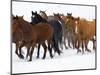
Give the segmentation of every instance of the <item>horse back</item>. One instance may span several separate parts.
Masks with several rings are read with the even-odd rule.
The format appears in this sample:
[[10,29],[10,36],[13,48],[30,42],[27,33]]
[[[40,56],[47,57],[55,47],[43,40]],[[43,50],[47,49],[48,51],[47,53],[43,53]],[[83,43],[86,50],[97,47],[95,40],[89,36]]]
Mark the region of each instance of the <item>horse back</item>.
[[39,23],[33,26],[33,30],[35,31],[37,38],[38,43],[39,41],[43,41],[51,39],[53,35],[53,29],[49,24],[45,23]]

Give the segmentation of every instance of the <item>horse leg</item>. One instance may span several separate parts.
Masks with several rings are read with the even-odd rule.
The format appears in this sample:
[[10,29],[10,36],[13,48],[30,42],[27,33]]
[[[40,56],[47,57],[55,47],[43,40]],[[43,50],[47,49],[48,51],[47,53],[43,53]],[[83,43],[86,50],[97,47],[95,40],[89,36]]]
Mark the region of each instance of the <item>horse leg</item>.
[[28,58],[30,51],[30,46],[27,46],[27,50],[26,59]]
[[45,43],[46,42],[42,43],[42,45],[44,49],[44,54],[42,58],[43,59],[45,59],[47,50],[47,47]]
[[27,43],[24,42],[23,41],[19,47],[19,57],[22,59],[24,59],[24,55],[23,57],[22,52],[21,48]]
[[96,40],[93,39],[93,50],[96,50]]
[[87,46],[88,46],[88,44],[89,40],[85,40],[85,50],[89,52],[91,52],[91,50],[89,50]]
[[[48,42],[48,47],[49,53],[51,58],[53,58],[52,52],[52,48],[51,48],[52,47],[52,43]],[[50,43],[51,45],[51,46],[50,48]]]
[[40,48],[40,44],[38,44],[38,49],[37,54],[37,58],[39,58]]
[[55,46],[55,52],[56,50],[59,56],[61,53],[62,53],[60,49],[59,50],[58,42],[55,42],[54,46],[55,44],[54,48]]
[[71,44],[71,38],[72,37],[68,38],[68,45],[71,49],[70,42]]
[[82,54],[84,54],[84,41],[82,41]]
[[34,51],[35,43],[32,45],[32,47],[30,51],[29,56],[30,56],[29,61],[32,61],[32,56]]
[[17,41],[16,45],[16,49],[15,52],[18,56],[18,53],[19,43]]
[[75,49],[75,40],[72,40],[73,49]]
[[64,36],[64,45],[67,50],[68,48],[66,45],[66,38]]
[[[76,46],[77,50],[77,54],[82,51],[79,49],[80,45],[80,41],[78,39],[78,45]],[[77,45],[77,42],[76,43]]]

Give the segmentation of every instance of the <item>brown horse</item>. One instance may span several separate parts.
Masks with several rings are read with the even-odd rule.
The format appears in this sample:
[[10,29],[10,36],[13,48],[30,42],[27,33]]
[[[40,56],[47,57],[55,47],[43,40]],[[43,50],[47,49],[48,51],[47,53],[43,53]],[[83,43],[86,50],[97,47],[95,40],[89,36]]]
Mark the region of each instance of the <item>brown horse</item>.
[[[90,52],[91,50],[90,51],[87,47],[89,40],[91,40],[92,38],[93,42],[93,49],[97,48],[95,47],[94,36],[96,37],[96,32],[95,28],[96,30],[95,20],[91,21],[87,21],[86,19],[80,19],[77,21],[77,25],[80,36],[81,34],[81,39],[82,39],[85,45],[83,46],[85,46],[85,50]],[[84,49],[83,52],[84,54]]]
[[[81,44],[82,46],[82,51],[84,54],[84,47],[85,45],[85,50],[89,52],[91,51],[87,48],[87,47],[89,40],[93,39],[93,37],[94,37],[96,33],[95,32],[95,21],[88,21],[85,19],[81,19],[78,17],[79,18],[74,18],[74,17],[70,15],[70,16],[67,17],[67,21],[69,21],[73,24],[69,24],[73,26],[69,26],[74,30],[75,34],[75,37],[74,35],[75,39],[75,46],[78,50],[78,53],[80,51],[79,47],[80,47]],[[93,42],[93,46],[95,49],[95,45]],[[77,44],[78,42],[78,46]],[[76,45],[77,45],[77,46],[76,47]]]
[[[33,30],[35,31],[37,39],[36,37],[36,43],[42,44],[42,45],[44,48],[44,53],[43,60],[46,56],[47,49],[46,51],[47,47],[45,43],[45,41],[47,41],[48,47],[48,49],[50,53],[50,57],[52,58],[53,57],[51,47],[49,46],[53,46],[52,42],[53,32],[53,28],[47,23],[39,23],[37,24],[32,26]],[[32,57],[33,50],[31,50],[30,58],[31,57]],[[31,61],[31,58],[30,59]]]
[[[35,47],[37,43],[42,43],[43,46],[45,46],[45,50],[43,58],[45,58],[46,54],[46,47],[47,47],[44,43],[47,39],[48,44],[48,48],[50,53],[50,56],[53,57],[51,53],[50,47],[51,43],[51,41],[53,34],[53,30],[51,26],[45,23],[40,23],[37,25],[33,26],[28,22],[23,19],[23,17],[19,17],[17,16],[13,18],[12,21],[12,40],[14,43],[18,43],[16,45],[16,53],[18,56],[23,58],[23,55],[21,53],[21,47],[26,46],[28,47],[28,54],[26,54],[30,56],[30,60],[29,58],[30,62],[32,59],[32,55],[34,50],[34,46]],[[19,55],[18,52],[18,47],[19,49]],[[31,51],[30,48],[30,47],[32,47]]]
[[77,18],[73,18],[72,14],[67,13],[67,15],[65,19],[65,25],[67,26],[65,26],[67,33],[68,44],[70,48],[70,44],[74,45],[73,46],[74,49],[76,45],[77,44],[75,44],[77,36],[76,35],[76,31],[75,26],[76,28],[75,23],[76,20],[77,22]]
[[[32,39],[31,34],[32,36],[32,29],[31,25],[28,25],[28,22],[27,22],[23,20],[23,16],[17,17],[19,16],[14,17],[13,15],[12,20],[12,43],[13,41],[16,45],[16,49],[15,53],[21,58],[24,58],[22,54],[21,55],[21,50],[19,50],[19,52],[18,54],[18,49],[20,49],[21,45],[22,45],[24,41],[25,42],[29,43]],[[29,37],[28,38],[28,36],[29,36]]]

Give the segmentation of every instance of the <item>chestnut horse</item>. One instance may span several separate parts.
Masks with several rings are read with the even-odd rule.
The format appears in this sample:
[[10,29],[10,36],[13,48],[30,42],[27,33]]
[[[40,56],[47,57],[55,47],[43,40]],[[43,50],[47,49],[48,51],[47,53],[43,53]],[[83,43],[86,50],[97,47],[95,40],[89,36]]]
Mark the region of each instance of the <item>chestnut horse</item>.
[[[52,15],[47,16],[47,14],[45,13],[45,11],[40,11],[40,15],[43,19],[46,19],[47,21],[53,28],[54,29],[54,40],[56,42],[56,49],[58,49],[59,50],[59,46],[62,48],[62,36],[63,36],[63,28],[62,28],[62,25],[61,22]],[[58,46],[58,45],[60,45]]]
[[[81,36],[82,41],[83,40],[85,48],[86,51],[91,52],[91,50],[89,50],[87,46],[89,41],[89,40],[93,40],[93,48],[95,51],[96,48],[95,43],[97,42],[94,42],[95,39],[94,36],[96,37],[96,29],[95,20],[91,21],[87,21],[86,19],[81,19],[79,18],[78,22],[77,20],[77,25],[79,33]],[[84,54],[84,49],[83,52]]]
[[[53,31],[52,27],[46,23],[40,23],[37,25],[33,26],[28,22],[23,19],[23,17],[17,16],[16,17],[15,16],[13,20],[12,18],[12,42],[17,43],[18,43],[18,46],[15,47],[19,47],[18,48],[16,48],[17,55],[20,56],[20,55],[23,56],[21,53],[21,47],[26,46],[28,47],[28,54],[26,54],[30,56],[29,62],[30,61],[32,61],[32,57],[34,49],[34,47],[35,47],[37,43],[39,43],[43,44],[44,47],[45,46],[44,56],[42,57],[45,58],[46,54],[46,49],[47,47],[46,45],[44,45],[44,42],[47,40],[48,44],[51,44],[47,46],[53,46],[52,45],[52,41]],[[51,52],[50,47],[48,47],[49,50],[50,54],[51,59],[53,56]],[[19,55],[18,53],[18,49],[19,48]],[[30,47],[32,47],[31,49],[30,51]]]
[[[75,39],[75,46],[78,50],[78,52],[80,52],[80,48],[79,50],[80,45],[82,45],[82,53],[84,53],[84,48],[85,46],[85,50],[89,52],[91,52],[88,48],[87,46],[89,41],[90,40],[95,38],[92,37],[96,36],[95,29],[95,21],[88,21],[85,19],[81,19],[78,17],[79,18],[74,18],[74,17],[70,15],[71,16],[67,16],[67,21],[71,21],[69,22],[73,24],[71,24],[72,26],[70,27],[74,30],[75,34],[75,37],[74,35]],[[93,48],[95,49],[96,48],[93,40]],[[77,44],[78,42],[78,46]],[[77,45],[77,46],[76,47],[76,45]]]
[[68,44],[69,48],[71,43],[73,46],[74,49],[76,45],[76,43],[75,45],[76,39],[76,33],[75,26],[76,28],[75,23],[75,22],[77,19],[78,18],[73,18],[71,13],[67,13],[66,19],[64,16],[65,21],[65,25],[67,26],[65,26],[67,33]]
[[[27,22],[23,20],[23,16],[17,17],[19,16],[14,17],[16,16],[12,16],[12,43],[13,41],[16,45],[16,49],[15,52],[20,58],[24,58],[25,57],[21,54],[21,50],[18,49],[21,49],[21,46],[23,43],[24,42],[30,43],[28,42],[32,41],[32,36],[31,38],[32,32],[32,27],[29,25],[28,27],[28,22]],[[18,50],[19,50],[19,51],[18,52]]]

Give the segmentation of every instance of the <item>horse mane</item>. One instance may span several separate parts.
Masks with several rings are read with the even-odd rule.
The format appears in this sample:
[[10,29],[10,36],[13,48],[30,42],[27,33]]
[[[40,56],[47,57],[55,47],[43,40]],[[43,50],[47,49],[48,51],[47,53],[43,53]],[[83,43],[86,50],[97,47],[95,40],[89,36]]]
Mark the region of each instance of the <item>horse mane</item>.
[[47,19],[48,19],[48,17],[46,13],[44,12],[46,11],[41,11],[40,9],[41,16],[42,18]]

